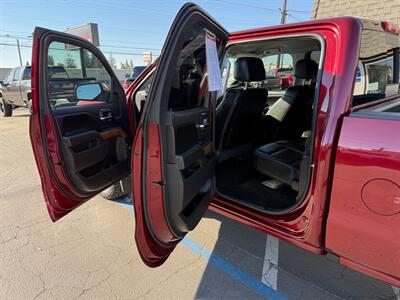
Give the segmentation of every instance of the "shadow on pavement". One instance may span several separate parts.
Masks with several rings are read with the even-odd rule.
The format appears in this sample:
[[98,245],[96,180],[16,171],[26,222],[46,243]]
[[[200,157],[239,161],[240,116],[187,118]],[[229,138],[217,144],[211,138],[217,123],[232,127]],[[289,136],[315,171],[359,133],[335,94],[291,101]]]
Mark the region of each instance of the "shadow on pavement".
[[[279,262],[277,282],[278,294],[285,296],[289,299],[336,299],[340,298],[349,299],[397,299],[390,285],[352,270],[339,264],[332,257],[316,255],[282,241],[279,241]],[[208,212],[205,218],[216,219],[221,223],[214,249],[210,249],[212,254],[224,260],[252,277],[261,281],[263,270],[267,235],[259,231],[212,212]],[[258,294],[243,286],[243,290],[233,290],[229,288],[231,276],[221,276],[222,272],[214,265],[209,262],[204,273],[196,295],[196,299],[213,298],[242,298],[247,294],[252,299],[257,298]]]

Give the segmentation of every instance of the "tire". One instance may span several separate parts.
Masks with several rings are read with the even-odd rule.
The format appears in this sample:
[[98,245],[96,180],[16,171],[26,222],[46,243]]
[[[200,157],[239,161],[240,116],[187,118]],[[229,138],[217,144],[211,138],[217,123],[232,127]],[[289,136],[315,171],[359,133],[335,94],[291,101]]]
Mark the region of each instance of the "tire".
[[32,115],[32,100],[29,100],[28,103],[28,110],[30,115]]
[[126,178],[125,178],[118,182],[114,184],[99,194],[103,197],[108,200],[114,200],[121,197],[125,197],[130,195],[131,191],[130,176]]
[[0,112],[3,117],[11,117],[12,115],[12,106],[8,103],[3,100],[5,99],[0,98]]

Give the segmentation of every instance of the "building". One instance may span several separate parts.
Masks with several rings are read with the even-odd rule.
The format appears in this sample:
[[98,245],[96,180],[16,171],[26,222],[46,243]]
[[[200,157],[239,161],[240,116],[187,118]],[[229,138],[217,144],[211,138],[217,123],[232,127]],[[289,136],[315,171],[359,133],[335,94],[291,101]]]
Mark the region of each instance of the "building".
[[314,4],[311,13],[311,19],[317,19],[336,16],[355,16],[384,21],[388,21],[400,27],[400,0],[314,0]]

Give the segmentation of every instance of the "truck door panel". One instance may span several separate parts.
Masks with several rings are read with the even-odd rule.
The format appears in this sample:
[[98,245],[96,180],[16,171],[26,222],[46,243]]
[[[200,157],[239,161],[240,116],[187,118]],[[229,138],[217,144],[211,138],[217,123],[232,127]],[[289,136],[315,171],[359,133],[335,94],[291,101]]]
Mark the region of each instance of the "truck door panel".
[[88,42],[74,36],[37,27],[34,34],[34,44],[32,58],[32,114],[30,118],[30,135],[37,165],[42,181],[42,187],[50,217],[55,221],[68,213],[115,182],[129,175],[129,149],[131,133],[126,108],[126,98],[122,87],[105,58],[97,48]]
[[344,118],[337,149],[330,205],[327,224],[326,247],[341,257],[344,263],[352,267],[357,266],[360,271],[370,270],[368,274],[400,286],[400,155],[400,99],[396,99],[389,108],[362,110],[355,112]]

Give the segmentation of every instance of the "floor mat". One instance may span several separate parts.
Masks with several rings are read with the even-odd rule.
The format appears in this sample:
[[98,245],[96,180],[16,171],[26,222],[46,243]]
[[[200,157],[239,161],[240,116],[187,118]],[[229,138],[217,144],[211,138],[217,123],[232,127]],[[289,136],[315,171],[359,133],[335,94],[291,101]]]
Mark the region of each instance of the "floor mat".
[[250,206],[256,209],[274,211],[281,210],[290,207],[296,203],[297,192],[291,189],[291,187],[285,185],[277,189],[271,189],[261,183],[269,178],[259,173],[253,168],[251,159],[243,160],[236,159],[222,163],[217,169],[217,188],[219,193],[231,199]]

